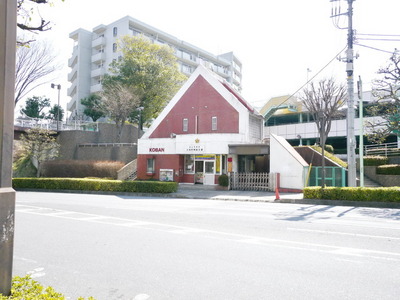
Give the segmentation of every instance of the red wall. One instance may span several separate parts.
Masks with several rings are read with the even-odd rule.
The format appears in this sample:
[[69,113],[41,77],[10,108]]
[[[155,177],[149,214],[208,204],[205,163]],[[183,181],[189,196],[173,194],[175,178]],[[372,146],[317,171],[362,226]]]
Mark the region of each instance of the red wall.
[[[178,155],[138,155],[137,160],[137,178],[142,180],[149,179],[159,179],[159,169],[174,169],[174,181],[181,182],[183,177],[184,161],[184,156]],[[147,158],[155,158],[155,174],[149,174],[145,171],[147,171]]]
[[[239,133],[239,114],[212,86],[201,76],[199,76],[172,109],[150,136],[150,138],[169,138],[171,133],[180,134],[195,134],[196,130],[195,126],[196,122],[196,115],[198,122],[197,134],[212,133]],[[184,117],[188,119],[189,124],[187,132],[183,132],[183,121]],[[212,131],[212,117],[217,116],[217,130]]]

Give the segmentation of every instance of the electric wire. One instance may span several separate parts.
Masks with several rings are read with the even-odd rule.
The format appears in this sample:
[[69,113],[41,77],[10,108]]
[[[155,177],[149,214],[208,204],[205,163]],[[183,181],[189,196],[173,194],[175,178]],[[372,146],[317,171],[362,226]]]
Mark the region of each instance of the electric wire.
[[324,66],[313,76],[304,84],[293,93],[286,99],[277,106],[279,106],[283,104],[290,99],[295,95],[301,90],[310,82],[316,77],[333,62],[347,47],[347,44],[343,49],[338,52],[328,63]]
[[367,48],[374,50],[383,52],[391,54],[393,53],[393,51],[389,51],[373,47],[357,43],[355,43],[355,45]]

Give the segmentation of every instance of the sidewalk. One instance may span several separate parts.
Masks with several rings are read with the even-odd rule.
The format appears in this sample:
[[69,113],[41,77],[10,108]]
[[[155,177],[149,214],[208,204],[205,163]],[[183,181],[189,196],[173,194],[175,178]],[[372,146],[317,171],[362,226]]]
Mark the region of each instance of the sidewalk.
[[179,184],[178,191],[175,193],[168,194],[168,197],[176,198],[197,199],[208,199],[215,200],[236,201],[260,202],[279,203],[307,204],[314,205],[341,206],[367,207],[384,208],[400,208],[400,203],[386,202],[371,202],[355,201],[335,200],[313,199],[303,199],[303,193],[280,193],[278,201],[274,192],[248,191],[224,190],[216,190],[214,186],[191,185],[187,184]]
[[276,201],[276,196],[274,192],[252,191],[223,190],[216,190],[214,186],[191,185],[185,184],[180,184],[176,193],[169,194],[171,197],[197,199],[227,200],[234,201],[241,201],[264,202],[290,202],[294,203],[298,200],[303,199],[303,193],[281,193],[279,194],[281,201]]

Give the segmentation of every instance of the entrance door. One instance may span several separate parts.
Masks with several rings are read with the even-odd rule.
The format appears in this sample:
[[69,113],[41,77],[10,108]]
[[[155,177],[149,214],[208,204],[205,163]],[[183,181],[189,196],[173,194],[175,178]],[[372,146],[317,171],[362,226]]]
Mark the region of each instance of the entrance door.
[[204,165],[204,162],[202,161],[195,161],[195,183],[198,184],[203,184]]
[[205,161],[204,164],[205,164],[204,169],[205,170],[204,175],[204,184],[207,185],[213,185],[215,182],[214,165],[215,165],[214,161]]

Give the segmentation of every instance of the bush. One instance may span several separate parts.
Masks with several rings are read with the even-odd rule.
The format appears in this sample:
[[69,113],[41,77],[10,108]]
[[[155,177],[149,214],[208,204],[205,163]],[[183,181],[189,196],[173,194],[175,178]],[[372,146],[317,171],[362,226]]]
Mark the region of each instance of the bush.
[[[61,294],[57,292],[51,287],[47,287],[45,288],[36,281],[32,279],[28,275],[24,277],[19,277],[17,276],[13,278],[11,292],[11,296],[4,296],[0,293],[0,300],[27,300],[31,299],[38,300],[64,300],[67,298]],[[79,296],[78,300],[83,300],[85,299]],[[89,296],[88,300],[96,300]]]
[[390,165],[382,165],[377,167],[376,170],[376,174],[387,175],[400,175],[400,165],[396,164],[392,164]]
[[327,145],[329,144],[325,145],[325,147],[324,147],[326,151],[327,151],[333,154],[334,153],[334,149],[332,145]]
[[[325,157],[326,157],[333,161],[344,168],[347,168],[347,163],[343,161],[342,160],[331,153],[327,152],[325,152]],[[309,146],[312,148],[316,151],[322,154],[322,148],[318,146]],[[325,148],[326,150],[326,147]],[[332,148],[333,150],[333,147]]]
[[218,183],[220,186],[227,187],[229,184],[229,179],[228,175],[224,174],[222,176],[221,174],[218,178]]
[[95,177],[100,178],[108,178],[117,179],[117,171],[122,168],[125,164],[119,161],[91,161],[69,160],[53,160],[51,161],[47,161],[42,164],[42,173],[43,177],[52,177],[75,178]]
[[388,158],[383,156],[380,156],[376,155],[378,156],[365,156],[364,159],[364,166],[375,166],[384,165],[388,164]]
[[176,182],[136,181],[105,180],[101,179],[89,179],[67,178],[13,178],[13,189],[35,189],[58,190],[69,190],[92,191],[122,192],[143,193],[172,193],[177,191],[178,184]]
[[400,187],[385,187],[379,188],[357,187],[327,187],[323,188],[319,187],[306,187],[303,192],[304,199],[315,199],[338,200],[356,201],[360,201],[389,202],[400,202]]

